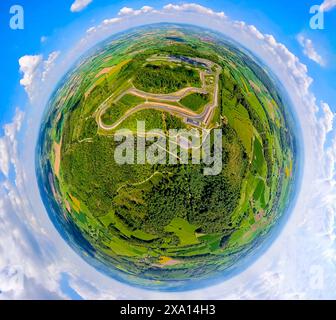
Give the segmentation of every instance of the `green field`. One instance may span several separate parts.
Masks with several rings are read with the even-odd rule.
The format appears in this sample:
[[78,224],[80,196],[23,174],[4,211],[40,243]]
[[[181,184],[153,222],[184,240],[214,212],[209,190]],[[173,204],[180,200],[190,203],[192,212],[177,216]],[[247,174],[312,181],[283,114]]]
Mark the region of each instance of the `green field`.
[[145,102],[145,100],[139,97],[138,97],[131,95],[126,95],[123,97],[117,102],[111,105],[102,116],[102,121],[106,124],[112,124],[115,122],[124,115],[126,111],[144,102]]
[[180,103],[184,106],[192,110],[197,111],[201,110],[209,101],[209,96],[207,95],[197,93],[193,93],[180,100]]

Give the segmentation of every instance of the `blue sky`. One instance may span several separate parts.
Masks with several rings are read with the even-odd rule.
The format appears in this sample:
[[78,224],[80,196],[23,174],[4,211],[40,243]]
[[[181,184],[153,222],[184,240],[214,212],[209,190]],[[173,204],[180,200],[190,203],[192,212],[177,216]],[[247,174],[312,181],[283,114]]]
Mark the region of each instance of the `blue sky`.
[[[316,235],[309,228],[320,228],[319,223],[329,226],[325,213],[324,208],[330,209],[336,201],[333,197],[336,192],[332,187],[336,185],[334,172],[329,173],[328,168],[336,167],[336,137],[333,141],[335,149],[319,147],[331,132],[333,117],[328,107],[320,108],[321,118],[316,117],[311,110],[317,109],[321,100],[328,103],[332,111],[336,112],[336,88],[335,75],[336,37],[334,36],[336,28],[336,8],[325,13],[325,30],[313,30],[309,28],[309,8],[315,4],[320,4],[323,0],[279,1],[243,0],[198,1],[192,1],[217,11],[222,11],[233,20],[239,20],[256,26],[261,33],[273,35],[278,43],[283,43],[289,50],[283,58],[284,62],[291,61],[288,56],[291,51],[308,67],[308,75],[313,78],[314,82],[308,93],[304,93],[295,100],[299,110],[307,110],[307,116],[303,115],[300,123],[304,125],[313,118],[313,123],[303,130],[314,145],[306,165],[322,171],[315,174],[319,179],[315,182],[315,176],[307,175],[305,186],[308,199],[301,199],[297,215],[307,221],[309,233],[301,233],[292,246],[285,243],[282,248],[294,248],[300,244],[299,239],[306,243],[310,241],[316,246],[316,239],[307,237]],[[24,110],[28,101],[26,93],[19,83],[22,76],[19,71],[19,60],[22,56],[43,54],[43,59],[56,50],[67,51],[90,27],[99,25],[103,19],[115,17],[121,8],[126,7],[138,9],[145,5],[161,8],[168,3],[181,3],[181,1],[126,1],[94,0],[81,12],[71,12],[70,7],[75,0],[51,0],[47,1],[29,0],[1,0],[0,5],[0,36],[2,47],[0,54],[0,127],[12,121],[16,106]],[[59,251],[55,250],[56,261],[46,263],[39,253],[31,254],[34,267],[39,263],[36,275],[28,274],[35,280],[48,273],[46,266],[54,265],[48,278],[59,277],[60,291],[70,297],[77,299],[86,293],[91,286],[96,285],[96,290],[111,284],[104,278],[100,278],[96,273],[71,275],[72,270],[70,262],[66,264],[67,270],[59,261],[68,255],[77,267],[80,263],[63,246],[65,244],[61,241],[55,245]],[[22,220],[21,210],[11,204],[11,199],[20,186],[14,185],[12,175],[20,176],[16,168],[20,163],[16,157],[15,140],[10,137],[15,127],[10,127],[9,134],[2,136],[4,132],[0,129],[0,147],[5,146],[14,168],[9,178],[13,186],[0,187],[0,214],[4,203],[9,203],[4,213],[8,214],[7,219],[0,220],[0,230],[2,242],[6,244],[6,237],[11,237],[11,233],[1,231],[19,227],[17,221],[14,226],[4,224],[11,221],[11,217],[16,215]],[[9,8],[15,4],[23,6],[25,14],[25,30],[10,30],[9,25]],[[292,84],[290,77],[294,75],[296,82],[307,81],[307,74],[296,65],[288,67],[288,83]],[[9,162],[0,149],[0,174],[3,179],[6,175],[5,164]],[[45,210],[32,212],[38,223],[46,218]],[[316,252],[308,254],[312,258],[324,252],[317,246]],[[32,229],[31,237],[38,237],[34,228],[30,226],[27,218],[28,227],[21,229]],[[56,241],[52,229],[42,226],[50,232],[50,242]],[[282,52],[279,47],[270,45],[270,49],[277,49],[277,57],[281,57]],[[312,203],[314,194],[318,194],[317,208]],[[43,251],[44,234],[36,243],[40,244]],[[279,250],[275,250],[274,259],[270,262],[278,261]],[[230,284],[220,288],[220,292],[229,291]],[[80,282],[85,278],[93,280],[90,285]],[[324,181],[332,181],[332,183],[319,185],[321,175]],[[55,284],[43,279],[47,286],[54,288]],[[294,234],[296,224],[293,229],[287,228],[289,236]],[[266,273],[265,257],[260,264]],[[0,258],[0,285],[3,280],[1,270],[1,255]],[[28,177],[34,176],[34,170],[27,171]],[[321,245],[327,238],[323,237],[317,241]],[[81,265],[78,269],[83,272],[87,266]],[[301,274],[293,270],[295,279]],[[305,48],[297,41],[300,36]],[[302,89],[305,85],[298,83],[297,88]],[[278,295],[284,297],[284,288]],[[262,44],[270,44],[264,38]],[[19,198],[24,201],[21,190]],[[33,149],[35,142],[29,141]],[[312,138],[317,131],[316,141]],[[278,267],[271,265],[271,271]],[[309,210],[303,205],[310,204]],[[255,285],[256,291],[262,287]],[[18,255],[19,261],[24,252]],[[7,200],[6,192],[11,195]],[[316,98],[318,102],[309,102]],[[58,274],[53,270],[62,270]],[[237,283],[231,286],[237,289]],[[285,89],[291,90],[290,84]],[[331,275],[336,274],[333,268]],[[317,160],[312,156],[317,154]],[[30,261],[27,253],[26,260]],[[314,62],[312,58],[321,62]],[[25,239],[23,231],[21,237]],[[272,292],[274,298],[277,293]]]
[[[32,54],[50,50],[53,45],[64,46],[71,45],[72,38],[84,31],[92,23],[114,15],[120,8],[125,6],[137,8],[147,5],[158,7],[174,1],[114,1],[112,6],[110,0],[95,0],[83,11],[74,13],[69,10],[73,0],[30,1],[24,0],[16,1],[6,0],[0,2],[0,37],[3,48],[0,53],[1,63],[0,86],[0,101],[1,109],[0,124],[5,123],[12,115],[14,106],[21,89],[18,84],[20,78],[18,60],[22,56],[26,54]],[[315,81],[312,88],[322,100],[327,100],[332,106],[336,105],[336,87],[334,79],[336,47],[336,38],[334,34],[336,27],[336,10],[325,13],[325,30],[310,30],[309,25],[310,16],[309,9],[313,4],[318,4],[322,0],[311,1],[307,0],[301,1],[232,0],[216,1],[197,1],[197,3],[210,7],[216,10],[222,10],[233,19],[238,19],[254,25],[262,32],[275,35],[278,41],[283,43],[306,63]],[[323,68],[305,57],[296,38],[299,33],[303,33],[313,40],[316,47],[327,60],[327,65]],[[21,4],[25,11],[25,30],[10,30],[9,25],[9,8],[15,4]],[[71,32],[69,37],[57,38],[58,32],[67,27]],[[49,38],[44,43],[40,43],[43,36]]]

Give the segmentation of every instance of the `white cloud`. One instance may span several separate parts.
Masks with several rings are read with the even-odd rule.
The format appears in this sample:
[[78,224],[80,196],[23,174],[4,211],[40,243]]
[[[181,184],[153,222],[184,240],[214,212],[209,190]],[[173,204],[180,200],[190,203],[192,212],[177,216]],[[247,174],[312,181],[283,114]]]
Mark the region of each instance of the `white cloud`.
[[201,5],[193,3],[184,3],[186,4],[179,5],[169,4],[163,7],[164,10],[169,11],[189,12],[195,12],[206,15],[210,16],[214,16],[222,18],[226,17],[224,13],[225,12],[216,12],[209,8],[207,8]]
[[73,4],[71,6],[70,11],[73,12],[79,12],[85,9],[93,0],[75,0]]
[[112,19],[107,19],[103,20],[103,25],[106,26],[114,24],[119,22],[123,20],[120,18],[110,18]]
[[329,11],[335,8],[336,6],[336,0],[325,0],[321,5],[321,9],[324,11]]
[[319,55],[315,48],[313,43],[311,39],[307,38],[301,34],[299,34],[297,38],[297,39],[299,43],[303,49],[303,52],[308,58],[322,66],[326,65],[325,64],[325,62],[321,55]]
[[7,177],[8,177],[9,171],[9,165],[10,165],[9,161],[9,157],[6,143],[4,139],[0,139],[0,171]]
[[323,102],[321,102],[321,108],[323,116],[321,119],[321,126],[324,130],[325,134],[327,134],[333,130],[333,123],[335,118],[335,114],[332,112],[330,107],[327,103]]
[[31,98],[33,93],[36,80],[40,75],[40,71],[39,69],[43,59],[42,55],[25,55],[19,59],[20,71],[23,75],[23,77],[20,81],[20,83],[25,89],[28,94]]
[[22,124],[24,114],[17,108],[15,116],[12,123],[6,124],[4,127],[4,136],[0,138],[0,171],[8,178],[11,163],[14,167],[16,163],[16,145],[17,143],[15,138],[16,134],[20,131]]
[[[232,21],[223,13],[195,4],[170,5],[158,10],[148,7],[139,9],[125,8],[120,11],[119,15],[90,28],[83,39],[66,56],[71,64],[74,60],[74,51],[79,57],[86,48],[114,33],[145,23],[164,21],[194,23],[222,32],[241,43],[265,62],[278,77],[286,89],[293,103],[303,131],[302,143],[305,148],[304,153],[305,162],[301,168],[304,172],[303,183],[296,207],[281,234],[269,249],[249,268],[235,277],[210,288],[180,293],[165,293],[145,291],[121,284],[104,276],[86,264],[68,248],[51,225],[43,209],[39,210],[36,205],[40,202],[34,177],[33,156],[28,167],[21,168],[25,161],[16,161],[16,180],[25,182],[31,195],[24,194],[23,188],[11,184],[7,179],[0,189],[0,233],[3,243],[0,241],[0,290],[5,287],[5,297],[32,297],[32,292],[36,291],[40,297],[62,296],[59,287],[60,272],[66,272],[71,275],[69,283],[83,298],[117,298],[208,299],[231,298],[259,299],[310,298],[335,298],[336,287],[335,258],[336,182],[335,178],[336,150],[336,135],[333,124],[335,116],[326,102],[318,102],[310,88],[313,80],[308,74],[308,68],[283,44],[278,42],[274,36],[262,33],[256,27],[240,21]],[[310,266],[318,265],[323,269],[325,288],[317,291],[310,287]],[[7,156],[0,158],[0,169],[6,174],[12,160],[17,158],[17,151],[12,148],[16,144],[5,142]],[[41,75],[37,78],[35,68],[25,68],[24,84],[34,87],[34,82],[40,83]],[[15,129],[9,129],[7,133],[6,141],[13,141]],[[51,77],[46,79],[39,91],[49,84],[52,91]],[[34,210],[30,206],[31,200],[35,195]],[[34,148],[34,143],[27,144],[26,149]],[[29,178],[19,178],[25,174],[30,174]],[[25,279],[23,287],[19,285],[21,279]],[[43,110],[45,101],[38,106]],[[39,65],[43,70],[43,63],[41,59]],[[21,278],[14,275],[23,273]],[[9,128],[17,128],[14,124]]]
[[137,16],[137,15],[149,13],[154,11],[154,9],[152,7],[148,6],[143,6],[142,8],[138,10],[134,10],[133,8],[125,7],[124,7],[119,11],[118,15],[121,16]]
[[42,81],[45,81],[47,76],[48,76],[49,72],[51,71],[55,64],[56,59],[59,57],[60,53],[60,51],[55,51],[51,53],[50,53],[46,61],[44,61],[43,65],[44,69],[42,73]]
[[23,76],[20,83],[24,88],[28,95],[31,101],[33,101],[37,94],[40,93],[39,86],[40,88],[40,82],[44,82],[50,73],[54,66],[55,61],[60,56],[60,51],[55,51],[50,53],[46,60],[43,60],[43,55],[26,55],[20,58],[19,61],[20,71]]

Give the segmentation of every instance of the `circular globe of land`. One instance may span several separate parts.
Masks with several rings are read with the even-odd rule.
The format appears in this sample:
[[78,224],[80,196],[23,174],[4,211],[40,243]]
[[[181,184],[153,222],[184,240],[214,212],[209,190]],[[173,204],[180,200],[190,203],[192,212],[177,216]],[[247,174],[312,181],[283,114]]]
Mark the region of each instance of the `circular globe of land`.
[[94,267],[116,279],[135,285],[163,289],[176,289],[199,285],[205,281],[221,278],[235,270],[264,243],[287,210],[293,197],[296,173],[296,140],[292,115],[275,79],[257,59],[232,41],[217,33],[191,26],[161,24],[138,28],[112,37],[92,50],[67,73],[52,94],[42,121],[37,150],[37,174],[41,195],[51,220],[68,244]]

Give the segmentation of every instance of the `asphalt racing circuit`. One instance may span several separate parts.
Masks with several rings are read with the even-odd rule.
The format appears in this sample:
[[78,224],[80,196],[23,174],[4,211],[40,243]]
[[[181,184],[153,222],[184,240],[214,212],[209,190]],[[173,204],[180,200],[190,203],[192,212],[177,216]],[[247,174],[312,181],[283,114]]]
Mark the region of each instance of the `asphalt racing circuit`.
[[[200,78],[202,82],[202,88],[192,87],[184,88],[176,92],[167,94],[157,94],[145,92],[137,89],[133,86],[120,94],[116,98],[114,93],[110,96],[99,106],[96,119],[99,127],[105,131],[110,131],[114,130],[131,115],[142,110],[153,109],[170,113],[183,119],[184,122],[195,127],[206,128],[211,120],[214,109],[218,106],[218,87],[219,78],[222,68],[213,62],[205,59],[180,57],[166,57],[164,58],[176,62],[187,62],[193,64],[198,64],[204,66],[205,70],[198,69],[200,73]],[[102,116],[111,105],[111,103],[118,102],[125,94],[130,94],[145,99],[146,101],[126,111],[125,114],[112,124],[108,125],[103,123]],[[179,101],[188,95],[193,93],[209,94],[211,98],[209,102],[204,107],[202,112],[198,113],[178,105]],[[206,77],[210,77],[214,77],[214,81],[210,85],[206,83]],[[164,59],[161,56],[160,60]]]

